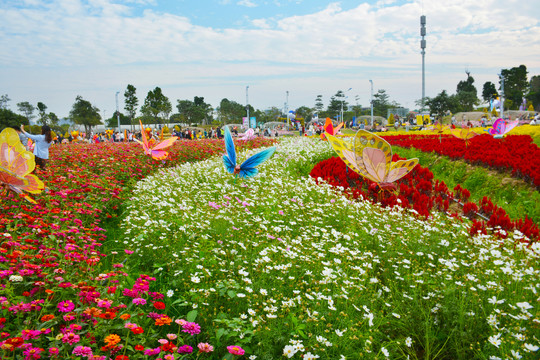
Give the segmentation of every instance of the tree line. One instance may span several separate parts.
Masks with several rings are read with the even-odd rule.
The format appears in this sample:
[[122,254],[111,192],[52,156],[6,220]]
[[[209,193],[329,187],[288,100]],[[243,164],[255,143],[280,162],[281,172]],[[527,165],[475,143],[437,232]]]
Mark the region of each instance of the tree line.
[[[250,116],[256,117],[258,122],[264,122],[284,120],[287,115],[284,109],[273,106],[265,110],[255,109],[250,105],[246,105],[224,98],[215,109],[200,96],[196,96],[192,99],[177,99],[174,111],[170,100],[159,86],[149,91],[140,107],[135,86],[128,84],[124,94],[124,112],[114,112],[110,118],[103,119],[98,108],[80,95],[77,96],[68,117],[72,124],[84,126],[87,133],[96,125],[104,124],[113,129],[117,124],[137,126],[139,119],[144,123],[164,124],[177,123],[196,125],[239,123],[247,113],[248,107]],[[525,98],[527,108],[531,105],[536,109],[540,109],[540,75],[533,76],[528,81],[526,65],[501,70],[498,89],[491,81],[484,83],[481,94],[483,102],[488,103],[504,94],[504,109],[518,109]],[[450,94],[445,90],[434,97],[427,97],[416,101],[417,106],[425,106],[432,115],[436,116],[463,111],[473,111],[481,102],[470,71],[466,71],[466,78],[458,83],[455,94]],[[0,95],[0,128],[22,124],[29,124],[34,118],[39,125],[49,125],[53,130],[68,131],[70,124],[59,124],[58,115],[47,111],[47,106],[40,101],[35,106],[26,101],[17,103],[18,114],[9,109],[9,95]],[[346,92],[340,90],[330,98],[326,108],[322,95],[317,95],[313,107],[303,106],[296,109],[296,117],[309,121],[316,115],[320,118],[340,119],[343,113],[343,120],[348,121],[357,116],[371,114],[370,103],[366,108],[360,105],[356,96],[354,104],[350,105]],[[387,117],[388,109],[399,108],[400,104],[392,100],[383,88],[373,95],[373,113],[377,116]],[[504,78],[504,93],[501,85]]]

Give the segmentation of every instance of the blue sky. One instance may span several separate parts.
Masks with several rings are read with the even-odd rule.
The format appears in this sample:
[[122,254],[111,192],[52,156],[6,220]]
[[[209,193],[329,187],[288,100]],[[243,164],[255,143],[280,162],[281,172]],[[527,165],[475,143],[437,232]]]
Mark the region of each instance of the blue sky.
[[[10,108],[16,110],[16,102],[44,103],[60,117],[67,116],[77,95],[89,100],[108,117],[115,109],[115,95],[118,90],[122,95],[128,84],[135,85],[141,104],[149,90],[159,85],[175,106],[177,100],[202,96],[216,108],[223,97],[245,104],[246,88],[249,84],[249,101],[255,108],[282,107],[289,90],[289,108],[314,105],[316,96],[321,94],[325,103],[339,90],[353,89],[347,92],[350,101],[369,106],[371,78],[376,91],[384,88],[393,100],[411,109],[421,96],[421,67],[419,18],[422,13],[427,15],[426,96],[434,96],[444,89],[453,94],[458,82],[466,78],[465,71],[470,71],[479,92],[486,80],[498,84],[497,74],[501,70],[525,64],[531,75],[540,75],[540,1],[486,0],[377,1],[277,0],[0,0],[0,93],[11,97]],[[123,110],[123,96],[120,96],[120,109]]]

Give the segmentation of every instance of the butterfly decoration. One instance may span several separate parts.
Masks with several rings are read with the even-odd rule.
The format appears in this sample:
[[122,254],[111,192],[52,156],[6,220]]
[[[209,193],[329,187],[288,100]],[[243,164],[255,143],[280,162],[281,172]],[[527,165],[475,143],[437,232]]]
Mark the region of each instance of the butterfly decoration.
[[326,118],[326,122],[323,128],[324,131],[321,134],[321,139],[324,140],[325,138],[325,133],[327,133],[331,135],[336,135],[343,125],[343,122],[334,128],[332,120],[330,118]]
[[448,126],[443,126],[442,122],[436,122],[433,126],[428,128],[430,130],[439,134],[439,140],[441,143],[441,136],[444,131],[450,127]]
[[398,189],[394,182],[406,175],[418,164],[419,160],[416,158],[406,160],[392,161],[392,150],[390,144],[380,137],[374,134],[364,130],[358,130],[351,144],[328,133],[326,135],[334,150],[350,169],[362,176],[378,184],[381,189]]
[[465,141],[465,145],[467,148],[469,140],[478,135],[477,133],[473,131],[471,127],[470,127],[465,126],[460,129],[452,129],[451,131],[453,136],[454,136]]
[[17,133],[14,129],[6,128],[0,134],[0,183],[6,190],[10,190],[22,195],[29,201],[35,204],[35,200],[22,192],[25,191],[34,194],[41,193],[45,187],[43,182],[36,176],[30,173],[35,169],[35,156],[25,148],[20,141]]
[[258,172],[256,167],[270,158],[276,150],[275,146],[266,149],[250,157],[240,165],[236,165],[236,152],[234,142],[229,129],[226,125],[224,137],[226,153],[223,157],[224,166],[228,172],[242,178],[247,178],[255,176]]
[[494,123],[491,129],[485,130],[486,131],[495,138],[501,138],[506,134],[509,132],[519,124],[519,120],[516,120],[512,122],[506,123],[504,119],[498,118]]
[[239,138],[241,140],[247,141],[256,138],[254,130],[251,128],[249,128],[246,132],[240,135]]
[[32,139],[29,138],[27,144],[28,151],[32,152],[32,154],[35,146],[35,144]]
[[153,159],[158,160],[165,160],[168,156],[168,152],[163,150],[173,145],[173,143],[179,138],[175,137],[169,138],[156,144],[155,139],[148,140],[146,134],[145,129],[144,129],[141,121],[139,119],[141,130],[142,142],[136,139],[133,139],[138,142],[142,145],[144,151],[147,155],[152,156]]

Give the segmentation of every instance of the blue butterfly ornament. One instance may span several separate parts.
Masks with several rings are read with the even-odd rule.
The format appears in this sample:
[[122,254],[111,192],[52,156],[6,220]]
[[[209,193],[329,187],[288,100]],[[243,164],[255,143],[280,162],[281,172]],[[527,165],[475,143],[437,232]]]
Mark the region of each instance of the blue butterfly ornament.
[[248,178],[256,175],[258,171],[256,167],[270,158],[276,150],[275,146],[264,150],[250,157],[240,165],[236,165],[236,152],[234,143],[232,136],[228,127],[225,127],[225,136],[224,134],[225,141],[226,153],[223,157],[224,166],[228,172],[242,178]]

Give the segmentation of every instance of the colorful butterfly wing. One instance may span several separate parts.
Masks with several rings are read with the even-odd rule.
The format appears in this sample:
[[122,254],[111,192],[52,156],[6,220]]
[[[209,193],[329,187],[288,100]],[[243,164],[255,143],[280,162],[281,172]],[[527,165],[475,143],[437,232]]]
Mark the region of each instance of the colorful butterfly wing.
[[268,160],[272,156],[276,149],[275,146],[266,149],[252,156],[243,162],[240,167],[239,177],[249,178],[255,175],[259,172],[255,167]]
[[233,139],[229,129],[225,125],[225,131],[224,135],[225,143],[225,147],[226,153],[223,157],[224,166],[229,173],[234,173],[236,165],[236,153]]
[[385,157],[386,169],[389,170],[392,159],[392,152],[390,144],[380,137],[374,134],[364,130],[359,130],[356,134],[354,140],[354,150],[356,154],[357,158],[363,158],[364,154],[363,152],[364,148],[372,148],[381,150]]
[[506,128],[504,132],[504,134],[508,133],[509,132],[517,126],[519,125],[519,120],[516,120],[510,123],[506,124]]
[[328,139],[333,148],[336,153],[352,171],[356,172],[356,173],[373,181],[375,180],[367,171],[363,163],[362,159],[357,157],[353,148],[350,144],[332,135],[328,135]]
[[18,135],[14,129],[6,128],[0,134],[0,182],[7,186],[14,191],[21,194],[23,190],[32,193],[40,193],[44,188],[44,183],[34,175],[30,174],[35,168],[35,164],[34,155],[27,150],[20,141]]
[[150,146],[148,144],[148,140],[146,134],[146,132],[142,124],[142,122],[140,119],[139,121],[141,129],[141,134],[143,142],[143,147],[145,150],[146,153],[146,149]]
[[229,159],[232,164],[236,165],[236,152],[234,142],[232,138],[232,136],[228,127],[226,125],[225,128],[225,132],[224,136],[225,142],[225,147],[226,153]]
[[499,118],[493,124],[492,129],[491,127],[488,131],[490,135],[499,135],[504,133],[504,128],[505,130],[506,125],[503,119]]
[[388,170],[387,171],[386,153],[380,149],[369,147],[365,147],[362,152],[364,166],[369,174],[377,183],[381,183],[385,182]]
[[179,137],[172,137],[170,138],[165,140],[159,143],[152,148],[152,150],[162,150],[167,148],[173,145],[174,143],[178,138]]
[[407,174],[414,169],[414,168],[420,161],[416,158],[412,158],[414,159],[400,160],[396,162],[392,162],[390,169],[385,180],[386,183],[390,183],[394,182],[398,180]]
[[326,118],[326,121],[324,127],[324,131],[329,134],[332,135],[334,135],[335,134],[333,124],[331,119],[330,118]]
[[168,156],[168,152],[166,151],[161,150],[157,150],[151,149],[153,150],[150,150],[152,158],[156,160],[165,160]]
[[342,127],[343,127],[344,123],[343,122],[341,123],[336,127],[335,127],[333,131],[335,132],[331,135],[333,135],[337,134]]

